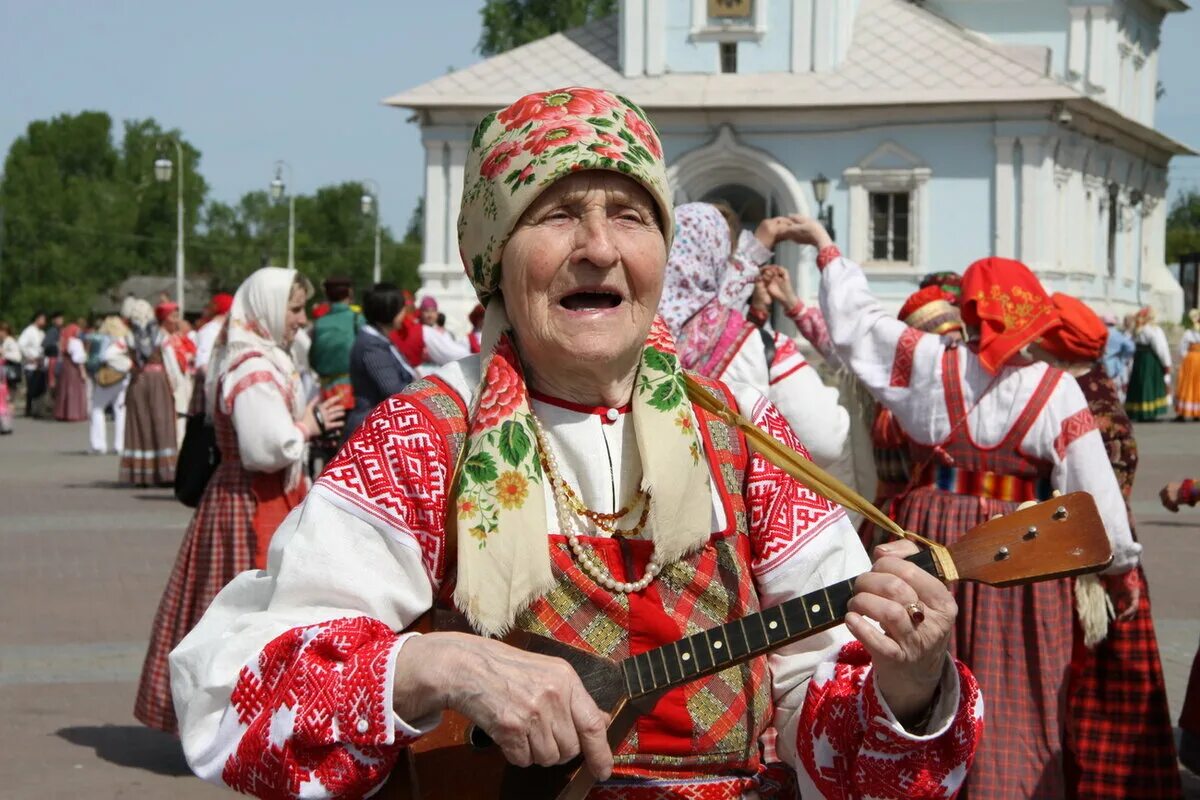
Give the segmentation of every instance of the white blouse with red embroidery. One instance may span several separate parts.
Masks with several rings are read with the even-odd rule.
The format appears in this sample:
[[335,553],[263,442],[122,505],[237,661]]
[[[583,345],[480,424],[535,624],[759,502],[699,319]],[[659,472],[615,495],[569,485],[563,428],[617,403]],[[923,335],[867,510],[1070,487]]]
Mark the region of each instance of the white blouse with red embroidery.
[[[943,384],[943,352],[954,344],[934,334],[922,333],[887,314],[870,292],[861,267],[840,256],[823,268],[820,298],[830,337],[843,360],[878,400],[893,412],[908,436],[923,445],[941,444],[952,431]],[[1064,374],[1020,445],[1027,455],[1053,464],[1052,487],[1062,492],[1085,491],[1094,496],[1113,548],[1114,560],[1107,572],[1126,572],[1137,564],[1142,546],[1133,541],[1123,500],[1099,432],[1076,379]],[[959,347],[959,380],[968,418],[966,426],[972,439],[982,447],[996,446],[1004,439],[1026,407],[1048,367],[1045,363],[1024,361],[1004,367],[996,377],[989,374],[969,347]]]
[[[435,425],[417,406],[399,394],[377,408],[363,430],[386,428],[388,436],[356,437],[356,466],[338,470],[336,462],[274,535],[266,571],[243,573],[220,593],[198,625],[171,655],[172,685],[184,749],[192,769],[203,778],[263,797],[360,797],[376,790],[404,747],[436,725],[438,719],[402,721],[391,709],[395,658],[408,636],[399,634],[431,606],[442,557],[441,536],[453,459]],[[899,724],[874,687],[868,656],[842,625],[780,650],[770,658],[779,757],[796,767],[804,797],[950,798],[961,784],[981,732],[983,704],[971,674],[948,658],[927,735],[913,736]],[[756,455],[748,466],[745,492],[751,540],[753,586],[765,608],[866,571],[870,563],[843,510],[821,499]],[[592,510],[613,512],[637,489],[642,470],[627,409],[582,408],[534,396],[532,405],[559,456],[562,473]],[[740,410],[789,446],[801,447],[781,414],[752,389],[734,389]],[[467,402],[479,378],[477,356],[447,366],[437,374]],[[713,531],[726,527],[724,503],[713,489]],[[642,797],[622,784],[622,797]]]

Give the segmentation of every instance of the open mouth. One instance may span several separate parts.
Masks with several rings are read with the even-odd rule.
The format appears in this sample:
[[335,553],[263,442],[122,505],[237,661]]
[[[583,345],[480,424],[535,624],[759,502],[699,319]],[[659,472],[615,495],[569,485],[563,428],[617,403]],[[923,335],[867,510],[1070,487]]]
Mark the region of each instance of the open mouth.
[[590,289],[573,292],[562,297],[559,302],[565,309],[573,311],[586,311],[607,310],[615,308],[620,305],[623,299],[619,293],[613,290],[597,289]]

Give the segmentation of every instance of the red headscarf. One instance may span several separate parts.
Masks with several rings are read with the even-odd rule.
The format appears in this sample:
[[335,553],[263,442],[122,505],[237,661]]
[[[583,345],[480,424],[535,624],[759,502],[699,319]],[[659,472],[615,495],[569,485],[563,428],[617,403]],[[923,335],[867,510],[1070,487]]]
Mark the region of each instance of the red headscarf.
[[154,311],[156,319],[160,325],[168,319],[170,315],[179,309],[179,304],[169,301],[164,301],[155,306]]
[[233,303],[233,295],[228,293],[217,293],[212,296],[210,303],[211,312],[213,316],[225,315],[229,313]]
[[978,353],[984,368],[994,375],[1021,349],[1061,324],[1058,313],[1036,276],[1023,264],[1015,260],[991,257],[977,261],[969,267],[963,277],[962,300],[962,317],[967,325],[980,330]]
[[1061,320],[1061,326],[1048,332],[1042,337],[1041,346],[1055,357],[1067,362],[1094,362],[1103,355],[1109,331],[1102,320],[1092,309],[1076,298],[1056,292],[1051,298]]

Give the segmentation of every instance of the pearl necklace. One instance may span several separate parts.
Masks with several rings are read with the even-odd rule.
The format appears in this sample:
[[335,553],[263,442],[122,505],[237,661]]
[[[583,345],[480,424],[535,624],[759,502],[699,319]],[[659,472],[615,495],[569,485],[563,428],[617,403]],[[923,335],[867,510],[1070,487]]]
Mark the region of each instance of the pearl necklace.
[[[656,548],[648,560],[644,575],[639,581],[629,582],[617,581],[597,557],[584,548],[578,537],[583,531],[582,523],[575,517],[570,516],[567,511],[570,505],[567,484],[559,472],[557,455],[550,447],[539,420],[531,413],[532,426],[542,455],[542,463],[554,493],[556,515],[560,530],[566,538],[569,547],[581,569],[598,584],[614,592],[625,594],[634,593],[645,589],[661,571]],[[647,515],[649,500],[648,495],[645,500],[646,508],[639,523],[633,530],[641,529]]]

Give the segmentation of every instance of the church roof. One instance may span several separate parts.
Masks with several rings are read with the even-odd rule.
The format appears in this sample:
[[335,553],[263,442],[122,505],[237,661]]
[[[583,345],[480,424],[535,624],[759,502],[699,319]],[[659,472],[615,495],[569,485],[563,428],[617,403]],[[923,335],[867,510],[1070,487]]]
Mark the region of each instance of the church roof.
[[385,99],[385,104],[420,109],[449,108],[497,108],[531,92],[559,86],[597,85],[629,96],[648,109],[799,108],[948,103],[1065,100],[1081,99],[1085,96],[1045,74],[1046,50],[1000,46],[905,0],[862,0],[847,58],[835,71],[800,73],[747,74],[672,73],[659,76],[623,76],[618,59],[618,24],[615,16],[526,44]]

